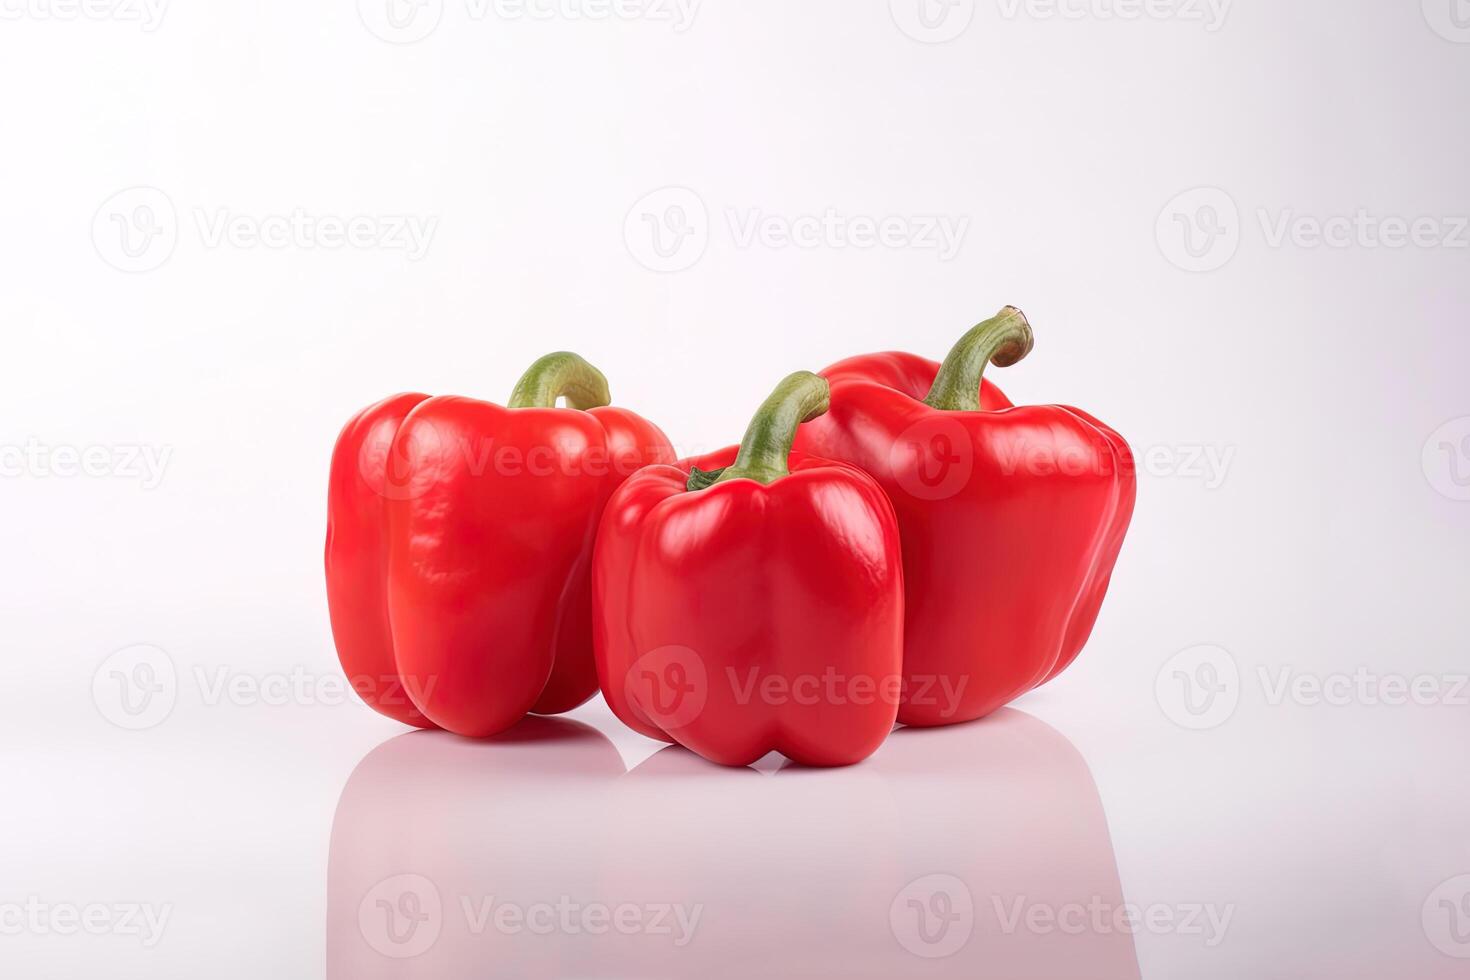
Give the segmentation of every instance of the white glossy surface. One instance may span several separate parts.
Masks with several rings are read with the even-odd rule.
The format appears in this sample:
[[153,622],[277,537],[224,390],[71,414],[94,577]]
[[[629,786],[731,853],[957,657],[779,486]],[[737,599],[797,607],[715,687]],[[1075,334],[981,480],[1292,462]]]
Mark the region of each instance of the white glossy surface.
[[[899,730],[871,761],[846,770],[722,769],[628,733],[598,704],[483,745],[434,733],[405,733],[361,706],[191,705],[187,669],[176,709],[154,729],[122,734],[103,719],[81,720],[68,735],[7,743],[3,758],[16,792],[1,817],[8,896],[3,954],[11,975],[155,977],[197,973],[342,977],[519,976],[577,977],[792,976],[1234,976],[1267,969],[1286,975],[1460,977],[1467,948],[1450,915],[1464,881],[1470,793],[1446,776],[1444,752],[1462,718],[1432,711],[1408,720],[1320,714],[1312,736],[1288,716],[1178,739],[1156,709],[1131,723],[1064,721],[1077,688],[1035,696],[985,722],[943,730]],[[96,936],[66,918],[99,903]]]

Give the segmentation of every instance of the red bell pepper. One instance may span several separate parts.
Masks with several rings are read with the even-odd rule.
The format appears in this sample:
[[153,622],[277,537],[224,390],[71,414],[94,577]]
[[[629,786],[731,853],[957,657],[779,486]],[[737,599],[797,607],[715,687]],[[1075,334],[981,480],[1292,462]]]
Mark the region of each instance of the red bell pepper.
[[[610,407],[606,378],[574,353],[555,353],[538,360],[519,381],[505,407],[466,398],[412,394],[395,395],[361,412],[341,432],[332,458],[325,571],[332,628],[343,669],[366,702],[399,722],[480,737],[504,730],[529,712],[552,715],[576,707],[597,690],[591,638],[590,561],[597,524],[608,497],[629,474],[649,462],[672,460],[672,447],[658,427],[627,410]],[[569,408],[554,407],[563,396]]]
[[719,764],[746,765],[775,750],[800,763],[825,766],[855,763],[871,754],[891,731],[899,697],[903,604],[899,545],[892,507],[875,481],[851,466],[789,452],[797,424],[826,410],[829,386],[818,376],[803,372],[787,377],[757,412],[739,448],[671,465],[650,466],[630,478],[610,500],[598,535],[593,578],[597,677],[610,707],[626,724],[651,737],[675,741]]
[[1022,359],[1034,345],[1030,325],[1019,310],[1009,307],[962,336],[942,365],[910,354],[882,353],[845,359],[822,372],[831,384],[831,410],[798,433],[796,449],[858,465],[880,482],[895,506],[902,538],[906,599],[904,700],[897,719],[907,725],[940,725],[980,718],[1059,673],[1077,656],[1092,630],[1133,510],[1137,484],[1131,454],[1122,437],[1085,412],[1066,406],[1014,407],[982,374],[987,363],[1005,367]]

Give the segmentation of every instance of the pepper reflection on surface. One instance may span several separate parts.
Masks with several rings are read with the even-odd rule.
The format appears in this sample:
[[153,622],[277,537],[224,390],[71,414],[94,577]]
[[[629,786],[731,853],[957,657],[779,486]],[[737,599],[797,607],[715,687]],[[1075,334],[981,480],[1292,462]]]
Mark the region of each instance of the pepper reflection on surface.
[[869,977],[1138,978],[1133,937],[1112,918],[1124,902],[1103,808],[1087,764],[1063,735],[1028,714],[1006,708],[985,720],[946,729],[899,729],[867,763],[844,769],[721,769],[673,745],[626,773],[617,750],[596,728],[564,719],[530,718],[499,738],[478,742],[430,731],[403,734],[376,747],[354,770],[341,795],[332,830],[328,874],[327,960],[330,978],[570,978]]

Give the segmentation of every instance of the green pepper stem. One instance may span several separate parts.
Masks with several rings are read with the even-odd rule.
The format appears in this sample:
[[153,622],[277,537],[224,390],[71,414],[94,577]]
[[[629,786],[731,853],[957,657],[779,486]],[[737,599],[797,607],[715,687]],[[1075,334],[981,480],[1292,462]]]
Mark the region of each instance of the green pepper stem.
[[516,384],[506,404],[508,408],[555,407],[558,398],[565,397],[568,407],[581,410],[610,405],[611,400],[607,380],[601,372],[577,354],[568,352],[555,352],[541,357],[530,366]]
[[802,371],[791,374],[779,383],[771,394],[756,411],[746,431],[734,463],[725,469],[713,483],[737,479],[751,479],[765,485],[789,475],[789,456],[798,425],[824,414],[829,408],[829,386],[826,379],[809,372]]
[[987,364],[1005,367],[1019,362],[1033,349],[1034,336],[1025,315],[1014,306],[1007,306],[994,317],[979,324],[962,336],[946,357],[924,402],[934,408],[949,411],[979,411],[979,395],[983,373]]

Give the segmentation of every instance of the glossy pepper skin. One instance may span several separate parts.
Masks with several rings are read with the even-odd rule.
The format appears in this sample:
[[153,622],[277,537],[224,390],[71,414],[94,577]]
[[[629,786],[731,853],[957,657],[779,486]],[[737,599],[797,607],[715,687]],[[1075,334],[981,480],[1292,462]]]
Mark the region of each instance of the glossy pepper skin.
[[741,447],[670,465],[652,466],[634,475],[612,496],[599,529],[593,576],[597,676],[608,703],[623,722],[649,736],[679,743],[717,764],[744,766],[774,750],[803,765],[832,766],[856,763],[874,752],[892,729],[897,707],[901,665],[903,600],[898,532],[891,505],[875,482],[852,466],[789,453],[793,429],[825,408],[827,384],[815,375],[800,372],[785,380],[755,417]]
[[893,501],[902,538],[906,596],[904,700],[897,719],[907,725],[932,726],[978,719],[1055,676],[1076,658],[1093,628],[1134,507],[1136,482],[1131,452],[1122,437],[1086,412],[1062,405],[1015,407],[981,374],[987,362],[1006,367],[1028,354],[1034,342],[1030,326],[1019,310],[1009,307],[963,336],[943,365],[906,353],[885,353],[849,358],[823,371],[831,385],[831,411],[799,431],[796,449],[856,464],[876,479]]
[[[578,706],[597,690],[591,635],[590,560],[597,524],[608,497],[628,475],[647,463],[673,459],[672,447],[658,427],[627,410],[611,407],[602,373],[576,355],[559,352],[540,359],[519,382],[506,407],[462,397],[406,394],[391,397],[363,411],[343,429],[332,458],[325,574],[333,634],[344,671],[369,704],[398,721],[479,738],[499,733],[529,713],[555,714]],[[564,396],[569,408],[552,407]]]

